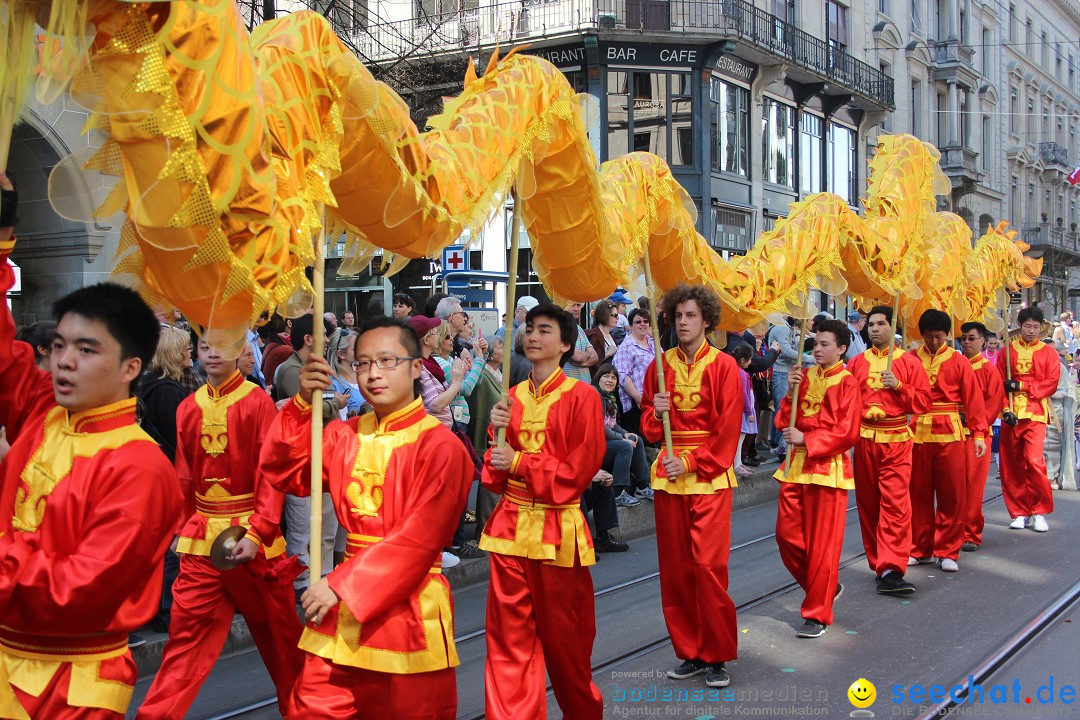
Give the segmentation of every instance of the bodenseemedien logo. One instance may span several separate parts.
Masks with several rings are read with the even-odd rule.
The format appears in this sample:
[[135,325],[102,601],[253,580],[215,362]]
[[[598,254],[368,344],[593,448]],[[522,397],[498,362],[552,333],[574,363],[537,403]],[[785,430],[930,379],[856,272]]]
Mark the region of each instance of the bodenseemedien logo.
[[876,699],[876,688],[870,681],[864,678],[860,678],[850,685],[847,692],[848,700],[857,709],[850,712],[850,717],[875,717],[874,713],[868,709],[873,704]]

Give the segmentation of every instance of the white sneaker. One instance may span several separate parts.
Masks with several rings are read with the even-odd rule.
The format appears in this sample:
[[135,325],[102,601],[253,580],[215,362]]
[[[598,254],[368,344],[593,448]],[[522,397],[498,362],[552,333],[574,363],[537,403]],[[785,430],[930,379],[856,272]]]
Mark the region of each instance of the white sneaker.
[[455,567],[462,561],[459,558],[451,553],[443,551],[442,556],[442,568],[443,570]]
[[947,572],[957,572],[959,568],[957,561],[949,558],[942,558],[940,564],[942,571]]
[[1026,516],[1018,516],[1012,520],[1012,521],[1009,525],[1009,529],[1017,530],[1021,530],[1026,528],[1028,519]]
[[1032,515],[1032,529],[1036,532],[1042,533],[1048,531],[1049,527],[1047,522],[1042,515]]
[[929,557],[923,558],[918,558],[913,556],[909,556],[907,563],[908,566],[913,566],[934,563],[934,559]]

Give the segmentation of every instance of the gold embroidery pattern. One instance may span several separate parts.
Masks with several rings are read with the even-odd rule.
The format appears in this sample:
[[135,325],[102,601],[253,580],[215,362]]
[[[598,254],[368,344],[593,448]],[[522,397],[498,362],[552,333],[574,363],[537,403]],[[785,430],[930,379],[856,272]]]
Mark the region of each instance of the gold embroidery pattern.
[[[99,433],[82,433],[72,430],[82,419],[76,414],[69,419],[66,410],[55,406],[46,417],[42,441],[20,474],[17,488],[12,521],[13,530],[27,532],[35,532],[42,522],[48,498],[69,474],[77,457],[92,457],[102,450],[113,450],[131,441],[151,439],[135,423]],[[134,406],[134,400],[125,401]]]
[[[873,348],[863,353],[869,365],[868,377],[865,383],[866,387],[872,390],[883,390],[884,386],[881,380],[881,374],[887,369],[888,359],[887,355],[877,353]],[[904,352],[899,348],[894,348],[893,355],[894,363]]]
[[560,385],[540,397],[535,397],[529,392],[519,392],[516,400],[522,404],[522,413],[518,436],[518,443],[522,452],[529,453],[540,453],[546,439],[545,429],[549,412],[556,402],[579,381],[566,377]]
[[231,407],[242,400],[258,387],[252,383],[246,382],[222,397],[211,397],[208,385],[205,384],[195,392],[195,401],[201,411],[202,417],[200,432],[200,444],[204,452],[211,457],[217,457],[224,453],[228,445],[227,411]]
[[828,389],[840,383],[844,376],[849,375],[845,369],[838,372],[833,372],[837,366],[824,371],[818,366],[814,366],[806,374],[807,389],[800,402],[800,412],[803,417],[811,417],[817,415],[821,409],[824,397]]
[[1021,375],[1031,374],[1033,366],[1034,348],[1026,345],[1020,341],[1014,341],[1012,347],[1015,353],[1016,361],[1016,374]]
[[918,356],[928,376],[931,388],[936,387],[936,381],[941,368],[946,361],[949,360],[956,351],[947,346],[937,354],[932,356],[925,350],[925,345],[917,350]]
[[705,370],[720,352],[716,348],[709,346],[707,351],[689,365],[682,359],[680,351],[676,348],[672,348],[664,354],[669,366],[674,372],[674,389],[672,394],[671,403],[674,408],[683,412],[691,412],[699,406],[703,397],[700,392],[703,377]]
[[[358,445],[353,469],[350,474],[351,480],[344,489],[350,514],[361,517],[373,517],[378,515],[383,502],[383,486],[388,465],[393,452],[400,447],[415,443],[422,433],[440,425],[439,421],[429,415],[410,426],[399,430],[387,431],[386,427],[394,418],[388,418],[380,426],[374,413],[369,413],[361,418],[357,432]],[[413,410],[411,405],[401,412],[406,415]]]

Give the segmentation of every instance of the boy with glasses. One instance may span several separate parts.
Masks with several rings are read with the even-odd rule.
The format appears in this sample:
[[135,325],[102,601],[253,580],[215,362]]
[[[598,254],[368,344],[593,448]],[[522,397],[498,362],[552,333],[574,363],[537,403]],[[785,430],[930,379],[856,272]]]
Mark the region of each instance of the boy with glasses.
[[[298,645],[306,652],[303,670],[293,690],[289,716],[309,718],[414,719],[452,720],[456,714],[455,666],[459,663],[453,639],[453,614],[448,581],[441,573],[441,552],[455,529],[474,471],[465,449],[451,431],[426,413],[418,389],[422,357],[416,331],[400,320],[380,316],[367,322],[356,339],[354,366],[363,396],[375,411],[346,421],[334,420],[324,430],[323,470],[339,521],[348,530],[346,561],[307,589],[301,600],[307,623]],[[262,451],[262,472],[281,492],[310,493],[310,417],[312,400],[331,385],[329,364],[313,353],[302,368],[299,392],[275,418]]]

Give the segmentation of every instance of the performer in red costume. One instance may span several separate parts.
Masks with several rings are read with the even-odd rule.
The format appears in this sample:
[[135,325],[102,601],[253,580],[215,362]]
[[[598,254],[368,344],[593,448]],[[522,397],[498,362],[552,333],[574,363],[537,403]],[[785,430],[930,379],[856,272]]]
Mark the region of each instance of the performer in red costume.
[[[375,411],[346,421],[334,420],[324,430],[323,472],[339,521],[347,531],[346,561],[306,590],[301,601],[308,621],[299,645],[306,652],[303,669],[293,691],[289,718],[358,718],[362,720],[451,720],[456,716],[457,698],[454,667],[459,663],[453,639],[453,616],[449,584],[441,572],[441,551],[453,535],[475,470],[461,442],[443,424],[425,413],[418,387],[421,353],[415,331],[400,320],[378,316],[366,322],[355,342],[354,365],[362,394]],[[273,421],[261,452],[262,471],[278,490],[302,496],[310,494],[311,401],[331,386],[331,369],[322,357],[313,352],[300,372],[300,391]]]
[[[861,427],[854,458],[854,482],[863,543],[869,565],[874,572],[877,592],[883,594],[912,594],[916,586],[903,579],[911,549],[911,504],[910,491],[913,433],[909,426],[909,416],[923,414],[930,409],[929,382],[921,363],[893,343],[892,307],[876,306],[868,313],[867,326],[871,347],[848,362],[848,371],[855,377],[861,390]],[[892,371],[887,370],[890,350],[893,356]]]
[[[931,389],[930,411],[911,420],[915,434],[911,488],[912,510],[912,550],[908,565],[937,561],[945,573],[959,570],[957,560],[963,540],[967,478],[967,431],[972,435],[975,458],[981,458],[986,452],[986,417],[983,398],[970,362],[948,344],[953,326],[951,316],[941,311],[932,309],[924,312],[917,323],[925,344],[910,353],[926,370]],[[966,415],[966,429],[960,414]]]
[[[0,305],[0,422],[12,444],[0,471],[0,717],[52,720],[124,717],[138,673],[127,646],[128,634],[153,617],[160,601],[163,559],[179,518],[182,500],[174,469],[152,439],[136,424],[134,388],[141,371],[152,358],[159,334],[158,320],[136,293],[113,284],[101,284],[74,291],[53,305],[58,323],[50,354],[51,376],[35,366],[35,348],[14,340],[15,325],[6,304]],[[0,214],[0,285],[6,293],[14,283],[13,267],[6,261],[13,248],[13,189],[5,174],[0,173],[3,198]]]
[[641,421],[642,434],[652,443],[663,439],[662,413],[669,410],[674,458],[662,450],[652,469],[663,612],[676,656],[684,662],[667,673],[670,678],[682,679],[705,673],[707,686],[726,687],[731,681],[725,663],[738,657],[735,606],[727,592],[732,490],[737,484],[732,468],[740,434],[743,401],[740,371],[734,359],[706,343],[705,335],[715,328],[720,318],[720,301],[708,288],[680,284],[663,296],[663,313],[674,322],[679,344],[664,353],[665,392],[659,392],[655,361],[645,372]]
[[851,332],[844,322],[824,319],[818,323],[813,352],[815,366],[804,371],[800,368],[792,369],[789,381],[798,399],[795,427],[791,429],[792,393],[785,396],[774,420],[791,449],[790,468],[782,466],[773,477],[781,483],[777,511],[776,536],[782,562],[806,593],[801,610],[804,623],[797,636],[801,638],[819,638],[833,622],[833,603],[844,588],[839,582],[839,560],[843,542],[848,491],[856,486],[848,452],[860,435],[860,384],[844,367],[843,358],[851,342]]
[[[242,613],[276,688],[280,712],[287,718],[288,699],[303,662],[303,654],[297,647],[302,628],[296,613],[292,580],[301,568],[285,560],[285,542],[279,530],[284,495],[257,474],[260,448],[277,410],[267,394],[240,374],[235,360],[227,361],[204,340],[198,341],[198,357],[208,382],[182,402],[177,412],[177,442],[176,465],[189,513],[179,532],[177,551],[181,557],[180,573],[173,589],[174,602],[169,637],[163,652],[162,663],[137,717],[142,720],[183,718],[221,653],[237,609]],[[236,524],[248,529],[230,557],[238,566],[226,571],[215,568],[209,560],[210,550],[221,531]]]
[[[1020,337],[1009,344],[1011,378],[1004,383],[1004,391],[1011,394],[1000,435],[1001,484],[1006,506],[1012,518],[1010,529],[1023,529],[1030,526],[1035,532],[1045,532],[1050,528],[1044,516],[1053,512],[1053,499],[1046,471],[1044,452],[1046,428],[1050,421],[1050,396],[1056,391],[1060,370],[1057,350],[1038,340],[1044,318],[1040,308],[1030,307],[1019,311]],[[1010,377],[1006,371],[1006,354],[1003,349],[996,357],[996,365],[1003,377]]]
[[[551,304],[540,304],[526,313],[524,351],[533,368],[528,379],[510,390],[511,406],[498,402],[491,412],[492,441],[484,458],[483,487],[502,496],[487,523],[479,547],[490,552],[491,577],[487,602],[487,654],[485,666],[485,704],[487,717],[496,720],[536,719],[546,717],[545,667],[564,717],[585,720],[599,720],[603,714],[603,699],[592,679],[590,658],[595,634],[593,587],[589,566],[596,562],[591,537],[579,503],[601,465],[606,445],[600,396],[591,385],[566,377],[560,368],[573,354],[578,331],[570,314]],[[506,445],[497,448],[493,438],[505,427]]]
[[[996,366],[985,357],[984,353],[988,331],[982,323],[968,322],[961,327],[961,350],[970,363],[978,382],[978,391],[984,399],[984,424],[989,429],[1002,411],[1005,401],[1003,379]],[[968,438],[966,509],[964,515],[964,535],[961,550],[968,552],[974,551],[981,545],[984,520],[982,509],[985,487],[988,477],[991,458],[989,451],[979,457],[975,457],[974,438]]]

